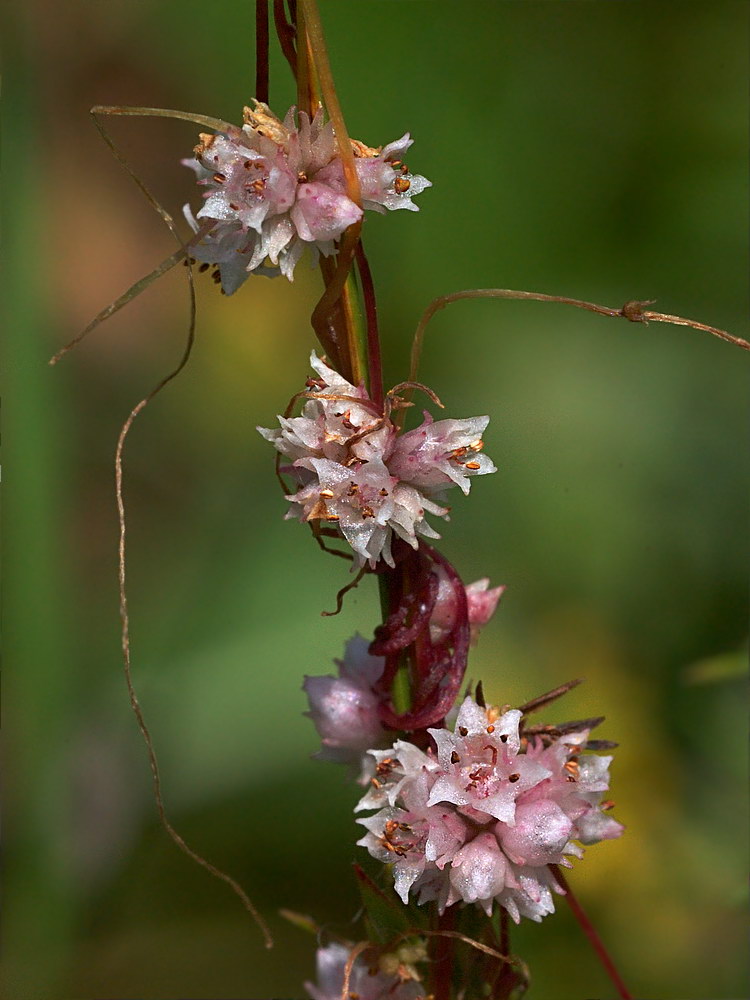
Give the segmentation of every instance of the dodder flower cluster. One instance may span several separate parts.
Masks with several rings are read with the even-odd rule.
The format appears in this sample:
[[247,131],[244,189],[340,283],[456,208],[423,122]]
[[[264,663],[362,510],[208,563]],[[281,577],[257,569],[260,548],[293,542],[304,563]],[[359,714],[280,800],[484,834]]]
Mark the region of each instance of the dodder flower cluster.
[[[328,256],[335,252],[335,243],[349,226],[361,219],[363,210],[347,196],[340,152],[331,122],[324,123],[322,109],[312,119],[291,107],[282,123],[265,104],[256,101],[254,109],[244,108],[244,126],[230,128],[226,133],[202,134],[193,159],[182,160],[197,174],[198,183],[206,188],[204,204],[195,218],[187,205],[184,210],[188,222],[197,234],[200,219],[215,223],[190,250],[197,260],[216,265],[225,294],[234,292],[254,270],[271,275],[281,273],[290,280],[306,246],[310,248],[315,262],[319,253]],[[379,211],[403,209],[418,211],[411,198],[432,184],[424,177],[411,174],[401,159],[413,142],[408,134],[378,150],[357,141],[351,141],[364,209]]]
[[318,377],[307,381],[311,389],[300,417],[279,417],[280,429],[257,428],[292,464],[283,468],[298,483],[299,491],[287,497],[293,505],[286,516],[304,521],[317,521],[337,529],[354,550],[357,565],[375,567],[380,558],[393,567],[392,538],[394,534],[416,550],[419,536],[440,537],[424,518],[427,512],[446,519],[450,510],[439,503],[445,490],[456,484],[468,495],[471,477],[496,472],[494,464],[483,452],[482,435],[489,422],[489,416],[434,421],[426,411],[422,425],[401,435],[387,413],[380,413],[362,386],[354,386],[312,354],[310,362]]
[[467,696],[458,713],[454,733],[446,729],[429,729],[437,750],[425,753],[410,743],[398,740],[388,750],[371,750],[378,776],[356,809],[380,809],[373,816],[359,821],[369,832],[358,842],[379,860],[392,865],[396,891],[406,904],[411,892],[419,903],[436,901],[440,911],[458,901],[480,904],[490,916],[494,902],[505,908],[517,923],[522,915],[538,921],[554,910],[552,891],[561,892],[548,867],[551,863],[570,867],[569,855],[582,857],[581,845],[618,837],[624,828],[602,811],[601,796],[608,787],[610,757],[584,753],[589,734],[586,729],[551,740],[525,739],[519,732],[520,710],[484,709]]

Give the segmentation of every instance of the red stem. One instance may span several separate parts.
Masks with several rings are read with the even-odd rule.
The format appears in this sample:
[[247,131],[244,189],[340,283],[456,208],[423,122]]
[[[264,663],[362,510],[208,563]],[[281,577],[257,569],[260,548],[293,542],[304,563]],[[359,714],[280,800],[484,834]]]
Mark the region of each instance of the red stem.
[[[454,949],[455,941],[448,937],[436,936],[433,939],[433,971],[432,996],[433,1000],[451,1000],[454,959]],[[443,914],[438,917],[437,924],[437,931],[451,931],[455,929],[455,905],[447,908]]]
[[297,73],[297,61],[295,44],[296,36],[295,27],[287,22],[284,4],[284,0],[273,0],[274,23],[281,48],[295,78]]
[[256,66],[255,99],[268,105],[269,97],[269,21],[268,0],[256,0]]
[[565,897],[576,919],[588,938],[596,954],[616,988],[621,1000],[633,1000],[632,994],[628,990],[597,932],[571,890],[567,880],[557,865],[549,865],[552,873],[565,893]]
[[370,396],[379,408],[383,408],[384,396],[380,341],[378,325],[377,308],[373,279],[369,265],[361,240],[356,247],[356,261],[360,277],[366,320]]

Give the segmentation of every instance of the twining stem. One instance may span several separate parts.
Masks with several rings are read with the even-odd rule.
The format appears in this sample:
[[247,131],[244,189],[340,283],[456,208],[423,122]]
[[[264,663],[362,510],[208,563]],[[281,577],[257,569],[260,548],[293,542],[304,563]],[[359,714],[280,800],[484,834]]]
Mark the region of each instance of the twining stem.
[[[317,71],[323,98],[335,132],[345,180],[347,197],[361,209],[361,193],[350,140],[334,83],[316,0],[301,0],[298,6],[298,91],[303,89],[303,76],[308,81],[313,78],[313,68]],[[344,294],[360,236],[361,219],[347,229],[340,243],[335,271],[312,315],[312,326],[317,330],[325,325],[336,304]],[[345,333],[351,381],[356,385],[363,382],[367,374],[362,355],[362,345],[353,326],[346,322]]]
[[359,274],[365,310],[367,337],[367,368],[369,376],[369,394],[378,407],[382,408],[384,401],[384,393],[380,343],[377,313],[377,307],[373,279],[367,258],[361,240],[356,247],[356,261]]
[[273,0],[274,23],[282,52],[288,63],[293,75],[297,78],[297,58],[295,44],[295,29],[287,22],[284,5],[284,0]]
[[[166,814],[162,790],[160,772],[153,741],[137,696],[132,676],[132,669],[126,571],[126,513],[123,488],[123,454],[126,440],[136,418],[165,387],[182,372],[190,359],[195,339],[196,315],[196,302],[194,278],[187,245],[182,241],[171,216],[161,205],[138,176],[97,117],[97,114],[119,113],[117,109],[96,106],[91,112],[95,125],[114,156],[127,172],[165,223],[185,254],[186,272],[189,290],[190,314],[187,338],[181,358],[175,368],[160,380],[150,392],[133,407],[121,428],[118,438],[114,459],[116,501],[118,517],[118,563],[119,605],[121,621],[121,643],[124,674],[130,703],[145,744],[152,774],[155,803],[161,824],[176,846],[191,859],[231,888],[261,929],[267,947],[272,947],[273,941],[266,924],[239,883],[229,875],[215,866],[191,847],[172,825]],[[150,281],[152,276],[148,276],[133,286],[139,291]],[[120,298],[102,318],[106,318],[124,303]],[[139,113],[145,109],[121,109],[125,113]],[[172,257],[162,264],[168,271]],[[206,230],[200,230],[193,239],[198,239]],[[152,274],[164,273],[158,268]],[[130,293],[126,293],[125,301],[129,301]],[[84,334],[94,327],[90,324]]]
[[687,327],[706,332],[746,350],[750,350],[750,343],[719,328],[681,317],[645,309],[652,301],[629,301],[619,309],[604,306],[584,300],[542,293],[507,289],[472,289],[459,291],[434,299],[423,313],[415,333],[411,352],[410,381],[416,379],[426,328],[434,314],[448,305],[459,300],[475,298],[494,298],[548,302],[569,305],[609,317],[620,318],[646,325],[650,322],[660,322]]
[[312,119],[320,103],[320,95],[317,81],[315,77],[315,65],[308,35],[306,11],[304,5],[300,9],[298,18],[296,35],[297,43],[297,93],[298,109],[308,114]]
[[269,21],[268,0],[256,0],[256,57],[255,98],[268,105],[269,99]]
[[433,939],[432,960],[432,984],[434,1000],[452,1000],[452,986],[455,951],[450,939],[450,932],[455,932],[456,912],[456,905],[446,908],[442,915],[437,917],[437,930],[442,933]]
[[553,875],[565,893],[565,898],[579,924],[589,940],[602,965],[616,988],[621,1000],[633,1000],[632,995],[627,988],[597,932],[570,888],[567,880],[558,865],[549,865]]
[[124,116],[172,118],[186,121],[209,128],[217,132],[226,132],[236,127],[220,119],[209,116],[176,110],[145,107],[117,106],[97,106],[90,108],[91,115],[102,114]]

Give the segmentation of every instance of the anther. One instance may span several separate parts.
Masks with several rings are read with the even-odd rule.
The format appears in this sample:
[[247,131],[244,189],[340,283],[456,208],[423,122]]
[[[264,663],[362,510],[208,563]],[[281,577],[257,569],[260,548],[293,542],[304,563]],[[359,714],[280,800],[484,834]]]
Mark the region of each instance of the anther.
[[347,491],[347,496],[352,496],[358,493],[359,489],[359,484],[352,482],[349,487]]
[[372,518],[376,516],[373,510],[370,506],[363,506],[361,512],[363,518]]
[[319,495],[321,498],[330,499],[334,497],[334,492],[329,489],[324,489],[319,492]]
[[468,729],[465,727],[461,726],[460,728],[459,726],[459,734],[463,737],[465,737],[468,733]]
[[325,520],[331,522],[338,521],[340,520],[339,515],[335,514],[327,514]]
[[459,754],[455,751],[453,751],[450,759],[452,764],[455,764],[460,763],[460,758]]
[[611,810],[616,805],[613,799],[608,799],[601,802],[600,807],[603,811]]
[[208,262],[204,262],[199,268],[200,273],[205,273],[209,268],[211,266]]
[[469,445],[469,448],[473,451],[478,452],[482,450],[484,446],[484,443],[482,439],[478,439]]
[[495,730],[495,729],[494,725],[490,725],[486,727],[486,730],[488,734],[492,734]]
[[382,497],[386,497],[389,495],[387,489],[383,488],[379,491],[379,495]]
[[465,468],[474,471],[481,468],[480,462],[472,461],[465,463]]
[[403,177],[397,177],[394,182],[394,187],[397,193],[401,194],[406,192],[411,186],[411,182],[407,178]]
[[517,782],[520,778],[520,774],[518,773],[513,773],[508,776],[508,778],[509,782],[513,783]]
[[507,743],[508,739],[508,735],[506,734],[500,734],[500,739],[502,743]]
[[226,179],[225,175],[219,172],[215,172],[213,176],[213,180],[217,183],[221,184],[225,182]]

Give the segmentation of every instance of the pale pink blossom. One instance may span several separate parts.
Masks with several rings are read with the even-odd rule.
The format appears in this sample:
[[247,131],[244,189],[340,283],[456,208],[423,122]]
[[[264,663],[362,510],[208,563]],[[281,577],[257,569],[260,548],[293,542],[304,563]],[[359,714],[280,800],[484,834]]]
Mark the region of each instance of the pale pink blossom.
[[[358,956],[353,963],[349,980],[349,996],[362,1000],[427,1000],[423,985],[412,979],[403,982],[399,976],[376,969],[371,969],[363,956]],[[337,943],[333,943],[324,948],[319,948],[316,955],[317,983],[306,982],[304,986],[311,1000],[341,1000],[345,979],[345,971],[352,949]]]
[[[463,474],[444,475],[441,468],[454,460],[438,449],[433,452],[437,466],[433,478],[427,473],[428,453],[421,454],[417,468],[404,461],[397,429],[389,416],[378,411],[363,386],[354,386],[313,354],[310,362],[318,377],[308,380],[310,391],[299,417],[279,417],[279,428],[258,428],[259,433],[292,462],[281,470],[292,477],[298,489],[286,497],[292,504],[286,517],[319,522],[325,527],[335,529],[351,546],[355,554],[355,565],[375,567],[381,559],[393,566],[392,543],[394,534],[416,550],[420,537],[440,538],[426,519],[426,514],[447,518],[449,510],[434,500],[435,488],[420,485],[424,480],[440,483],[440,492],[457,482],[467,489]],[[486,621],[500,593],[484,593],[481,580],[467,593],[477,625]],[[446,430],[443,441],[466,440],[487,424],[487,417],[459,421],[443,420],[440,425],[472,425],[472,433]],[[456,610],[446,607],[440,621],[449,620]],[[494,471],[491,462],[484,471]],[[409,479],[413,471],[417,480]]]
[[485,416],[462,419],[445,419],[435,422],[426,410],[423,423],[416,428],[400,436],[395,443],[389,465],[396,476],[413,484],[427,494],[441,493],[450,485],[457,484],[464,494],[469,494],[470,480],[473,476],[489,474],[497,471],[491,459],[482,453],[483,443],[482,436],[489,422],[489,417]]
[[405,903],[411,894],[420,904],[435,901],[440,911],[457,902],[479,905],[490,915],[494,904],[504,907],[516,922],[523,916],[537,921],[554,911],[553,892],[561,892],[548,867],[553,864],[570,867],[570,857],[583,857],[582,845],[620,836],[623,826],[604,815],[601,797],[608,787],[610,758],[584,752],[589,734],[585,729],[546,740],[524,737],[519,729],[521,711],[486,709],[467,697],[458,710],[454,729],[429,729],[436,747],[425,752],[400,740],[388,749],[370,752],[376,761],[376,780],[356,809],[379,809],[371,818],[357,820],[369,831],[359,842],[372,856],[392,866],[395,889]]
[[[466,586],[465,590],[467,601],[469,623],[471,627],[472,639],[476,639],[481,628],[489,622],[505,589],[504,585],[489,590],[489,578],[483,578]],[[433,643],[441,642],[451,631],[455,624],[458,611],[458,604],[455,591],[443,570],[438,567],[439,584],[437,598],[430,620],[430,636]]]
[[[425,177],[411,173],[401,159],[406,151],[414,144],[408,132],[399,139],[385,146],[380,152],[368,150],[357,143],[353,143],[356,169],[364,208],[379,211],[405,209],[418,212],[419,208],[411,199],[432,185]],[[335,159],[317,175],[336,190],[345,191],[344,175],[340,159]]]
[[[294,269],[307,246],[316,261],[318,254],[331,255],[345,230],[362,218],[363,210],[347,196],[339,149],[331,122],[324,122],[322,109],[312,118],[292,107],[281,122],[266,105],[256,101],[253,109],[246,108],[243,128],[231,126],[225,133],[203,134],[193,157],[182,162],[196,172],[197,182],[205,189],[203,205],[195,215],[185,206],[186,219],[197,234],[200,220],[213,221],[212,229],[191,245],[191,253],[202,262],[218,265],[223,290],[230,295],[251,272],[280,273],[292,281]],[[352,143],[364,207],[377,210],[405,208],[417,209],[410,198],[431,185],[425,178],[395,169],[392,162],[412,143],[407,135],[379,152],[357,142]]]
[[321,738],[321,750],[314,755],[319,759],[347,764],[363,772],[363,780],[367,781],[374,769],[371,758],[365,752],[383,741],[385,734],[378,717],[379,698],[374,689],[384,670],[384,658],[371,656],[368,651],[368,643],[362,636],[356,635],[347,642],[343,659],[336,661],[339,676],[306,676],[303,686],[311,708],[307,714],[312,720]]

